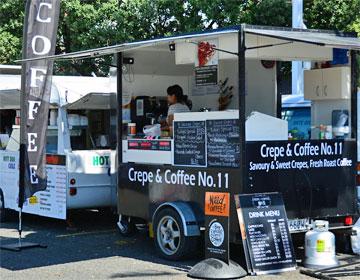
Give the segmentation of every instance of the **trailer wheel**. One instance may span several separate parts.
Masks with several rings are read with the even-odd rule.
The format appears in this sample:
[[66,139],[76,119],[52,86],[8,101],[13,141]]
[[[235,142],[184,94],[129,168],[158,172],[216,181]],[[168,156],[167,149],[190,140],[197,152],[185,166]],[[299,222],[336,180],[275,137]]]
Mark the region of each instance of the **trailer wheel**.
[[183,259],[187,257],[191,257],[195,252],[199,244],[198,237],[194,236],[185,236],[182,222],[178,212],[171,208],[165,208],[156,215],[154,219],[154,237],[155,246],[159,255],[163,258],[170,260],[178,260]]
[[6,221],[7,215],[4,202],[4,197],[2,192],[0,189],[0,223],[2,223]]

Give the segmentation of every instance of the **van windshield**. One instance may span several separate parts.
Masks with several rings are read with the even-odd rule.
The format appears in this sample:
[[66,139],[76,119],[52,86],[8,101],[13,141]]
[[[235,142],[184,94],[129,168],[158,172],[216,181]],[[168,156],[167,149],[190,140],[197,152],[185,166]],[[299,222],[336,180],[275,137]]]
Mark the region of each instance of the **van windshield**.
[[68,110],[68,121],[70,133],[70,141],[72,150],[86,150],[103,149],[116,148],[116,131],[115,127],[111,127],[110,118],[111,120],[111,110]]

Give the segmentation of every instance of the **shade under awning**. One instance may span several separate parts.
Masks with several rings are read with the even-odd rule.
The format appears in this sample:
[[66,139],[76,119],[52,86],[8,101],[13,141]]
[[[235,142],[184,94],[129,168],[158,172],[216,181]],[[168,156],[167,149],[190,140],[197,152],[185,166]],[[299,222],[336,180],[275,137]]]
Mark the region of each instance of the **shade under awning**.
[[0,91],[0,110],[5,109],[19,109],[20,105],[20,91],[18,90],[9,90],[5,91]]
[[247,34],[251,34],[256,35],[274,38],[283,40],[299,42],[317,45],[332,48],[352,49],[356,50],[360,50],[360,39],[353,35],[354,34],[339,32],[334,32],[321,30],[301,29],[279,28],[266,27],[258,26],[246,25],[244,30]]

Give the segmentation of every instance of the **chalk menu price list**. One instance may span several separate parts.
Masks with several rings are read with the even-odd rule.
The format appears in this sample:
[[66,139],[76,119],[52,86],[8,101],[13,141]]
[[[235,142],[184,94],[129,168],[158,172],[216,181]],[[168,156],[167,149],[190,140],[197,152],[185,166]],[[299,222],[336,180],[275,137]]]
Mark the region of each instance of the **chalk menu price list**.
[[174,125],[174,165],[193,166],[206,166],[205,136],[206,129],[205,126],[205,121],[182,121],[176,122],[175,120]]
[[240,166],[240,144],[239,123],[239,119],[223,119],[219,120],[206,120],[207,136],[207,163],[209,167],[226,167],[235,168]]
[[244,248],[247,254],[249,270],[256,274],[263,274],[291,270],[295,269],[296,265],[296,261],[290,233],[288,227],[285,209],[281,194],[277,193],[266,193],[262,194],[258,194],[236,195],[236,202],[240,225],[244,242]]

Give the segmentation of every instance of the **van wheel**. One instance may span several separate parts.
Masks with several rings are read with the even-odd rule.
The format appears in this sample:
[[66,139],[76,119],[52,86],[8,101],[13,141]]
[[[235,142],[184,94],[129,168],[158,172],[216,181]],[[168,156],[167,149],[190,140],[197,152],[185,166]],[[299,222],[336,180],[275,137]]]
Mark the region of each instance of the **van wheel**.
[[135,223],[131,221],[130,217],[124,217],[117,223],[120,234],[126,237],[130,237],[134,235],[137,231],[137,228]]
[[7,217],[6,212],[7,212],[5,208],[4,199],[3,193],[0,190],[0,223],[1,223],[5,222]]
[[174,209],[170,208],[165,208],[156,215],[154,219],[154,240],[156,249],[158,253],[162,258],[170,260],[179,260],[193,256],[197,249],[199,244],[198,236],[193,236],[189,237],[184,235],[184,231],[183,226],[181,219],[179,215]]

